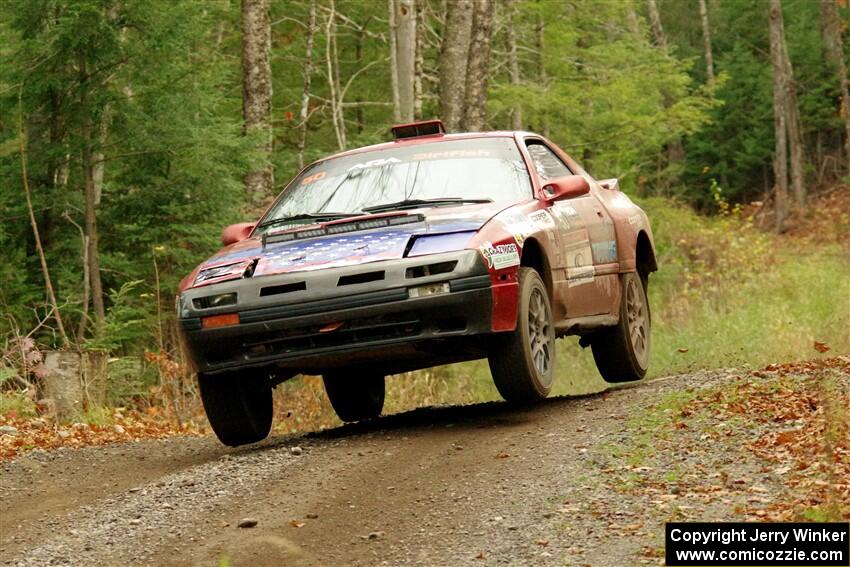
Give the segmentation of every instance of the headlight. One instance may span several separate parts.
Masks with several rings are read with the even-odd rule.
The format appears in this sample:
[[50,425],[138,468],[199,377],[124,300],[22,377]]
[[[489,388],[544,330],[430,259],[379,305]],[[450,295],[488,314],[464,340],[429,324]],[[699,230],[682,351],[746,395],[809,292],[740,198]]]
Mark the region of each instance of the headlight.
[[233,305],[237,304],[237,294],[234,292],[219,294],[196,298],[193,299],[193,304],[196,309],[203,309]]
[[248,260],[201,270],[195,280],[195,285],[212,280],[218,280],[229,276],[234,278],[241,277],[254,261]]

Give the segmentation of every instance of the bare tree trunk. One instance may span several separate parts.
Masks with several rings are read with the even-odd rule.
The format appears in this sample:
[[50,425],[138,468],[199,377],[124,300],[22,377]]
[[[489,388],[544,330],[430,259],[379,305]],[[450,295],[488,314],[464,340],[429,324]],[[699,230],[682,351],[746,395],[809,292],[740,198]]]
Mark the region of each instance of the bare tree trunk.
[[826,47],[827,58],[833,64],[838,75],[841,97],[840,114],[845,124],[846,136],[845,141],[846,155],[848,162],[848,172],[850,172],[850,89],[848,89],[848,70],[844,55],[841,28],[836,0],[821,0],[820,4],[821,10],[822,31]]
[[40,233],[35,218],[28,176],[26,158],[26,136],[23,125],[22,89],[20,87],[18,105],[18,136],[21,166],[21,171],[28,213],[36,248],[45,282],[45,288],[60,338],[64,347],[68,349],[70,345],[58,305],[41,241]]
[[[769,0],[770,40],[771,54],[774,72],[774,88],[780,88],[779,110],[783,113],[786,132],[788,155],[790,162],[791,183],[797,207],[806,208],[806,191],[803,164],[803,146],[799,114],[793,74],[793,68],[789,58],[785,39],[781,0]],[[774,104],[774,111],[778,110]]]
[[391,85],[393,104],[393,120],[397,123],[401,122],[401,100],[399,80],[398,49],[397,44],[398,40],[396,6],[396,0],[388,0],[390,55],[390,71]]
[[446,10],[446,19],[439,64],[439,82],[441,117],[448,132],[456,131],[460,128],[463,117],[466,83],[467,65],[472,25],[472,0],[455,0],[447,3]]
[[769,19],[770,50],[773,69],[773,103],[775,138],[774,174],[775,180],[776,221],[775,226],[776,232],[782,232],[788,209],[788,161],[786,107],[787,79],[783,52],[784,44],[784,34],[781,7],[778,0],[770,0]]
[[[515,86],[519,86],[521,82],[519,63],[517,52],[517,45],[515,27],[515,18],[516,8],[514,0],[505,0],[505,9],[507,14],[506,31],[506,40],[508,53],[510,85]],[[522,106],[520,102],[516,102],[511,111],[511,126],[513,130],[523,130]]]
[[699,0],[699,9],[702,28],[707,81],[710,83],[714,81],[714,67],[712,49],[712,45],[710,25],[706,0]]
[[791,64],[786,49],[784,53],[787,75],[789,79],[787,85],[788,91],[786,95],[786,108],[791,176],[791,184],[794,194],[796,206],[800,209],[805,209],[807,205],[807,191],[805,181],[804,158],[804,150],[801,123]]
[[[545,21],[541,10],[538,14],[538,19],[536,27],[536,47],[537,51],[538,81],[544,91],[548,88],[548,79],[545,64],[546,60],[545,55]],[[549,137],[550,133],[549,128],[549,123],[545,113],[542,116],[541,130],[544,136]]]
[[299,169],[304,168],[304,151],[306,146],[306,142],[309,114],[310,91],[313,69],[313,53],[314,41],[317,24],[317,17],[316,0],[310,0],[308,16],[308,24],[307,28],[303,85],[301,105],[299,115],[299,135],[297,145],[298,151],[297,156]]
[[[366,68],[363,63],[364,42],[368,33],[367,28],[372,19],[371,15],[356,29],[355,42],[355,59],[358,71],[350,76],[349,81]],[[364,131],[366,120],[362,96],[358,93],[354,100],[355,110],[356,129],[358,134]]]
[[667,49],[667,40],[663,28],[656,0],[647,0],[650,23],[654,44],[663,49]]
[[334,0],[330,0],[328,17],[326,25],[326,62],[333,123],[339,149],[344,151],[347,147],[347,141],[346,130],[342,105],[342,95],[339,83],[337,50],[336,45],[336,12]]
[[[88,263],[87,267],[91,289],[91,298],[96,322],[99,326],[105,320],[105,311],[102,282],[99,266],[99,258],[97,220],[97,204],[98,198],[95,180],[95,167],[93,157],[93,139],[91,117],[87,114],[83,119],[80,130],[83,142],[82,153],[82,163],[85,198],[85,232],[88,239]],[[84,59],[80,57],[79,70],[82,86],[80,105],[88,112],[87,105],[87,94],[85,84],[87,73],[87,67]]]
[[392,30],[394,36],[396,71],[399,99],[399,116],[402,121],[409,122],[413,121],[414,113],[416,49],[417,8],[414,0],[390,0],[390,6],[393,11],[390,20],[393,25]]
[[489,70],[491,41],[493,26],[495,4],[494,0],[474,0],[472,34],[469,49],[466,82],[464,121],[464,128],[468,131],[481,131],[486,125],[486,107],[490,68]]
[[[656,0],[647,0],[650,23],[654,45],[666,52],[668,45],[667,39],[662,24],[661,19]],[[666,151],[668,166],[681,163],[685,157],[683,144],[679,138],[671,141],[667,144]],[[672,97],[668,91],[664,90],[662,94],[664,98],[662,102],[665,109],[672,107],[674,103]]]
[[259,137],[258,149],[265,163],[259,168],[248,172],[244,177],[246,193],[254,206],[260,206],[265,198],[273,193],[273,173],[270,161],[273,147],[272,112],[272,82],[270,61],[271,41],[271,28],[269,10],[270,0],[242,0],[241,8],[243,108],[244,130],[245,134]]
[[416,35],[415,54],[414,77],[414,119],[418,120],[422,118],[423,92],[424,58],[425,52],[426,14],[424,5],[418,4],[416,7]]

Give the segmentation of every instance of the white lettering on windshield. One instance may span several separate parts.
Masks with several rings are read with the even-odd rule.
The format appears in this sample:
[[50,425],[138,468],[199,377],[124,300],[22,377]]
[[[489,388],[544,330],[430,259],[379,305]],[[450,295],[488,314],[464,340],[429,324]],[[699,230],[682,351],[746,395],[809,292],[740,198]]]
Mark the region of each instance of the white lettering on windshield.
[[394,157],[388,158],[371,160],[363,163],[359,163],[352,166],[347,170],[350,171],[359,170],[368,168],[384,166],[385,165],[402,163],[402,161]]
[[491,155],[490,150],[477,149],[479,150],[460,150],[438,151],[413,154],[412,160],[416,161],[425,160],[449,158],[470,157],[487,157]]

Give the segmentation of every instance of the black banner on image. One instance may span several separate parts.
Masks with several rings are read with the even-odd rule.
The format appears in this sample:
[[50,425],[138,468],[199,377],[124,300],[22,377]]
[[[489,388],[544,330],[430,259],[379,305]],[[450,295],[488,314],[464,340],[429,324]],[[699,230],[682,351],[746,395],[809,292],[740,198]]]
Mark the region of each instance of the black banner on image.
[[746,522],[724,523],[694,522],[678,522],[665,524],[666,566],[697,567],[707,566],[764,567],[782,566],[817,567],[841,567],[850,566],[850,523],[760,523]]

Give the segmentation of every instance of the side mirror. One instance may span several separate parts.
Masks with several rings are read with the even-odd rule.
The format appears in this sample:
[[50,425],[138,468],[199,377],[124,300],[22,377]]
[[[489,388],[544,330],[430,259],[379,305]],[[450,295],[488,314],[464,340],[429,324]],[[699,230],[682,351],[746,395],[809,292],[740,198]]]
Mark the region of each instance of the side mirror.
[[226,246],[247,239],[257,223],[251,222],[244,222],[227,226],[222,233],[221,240],[222,244]]
[[543,187],[543,192],[546,200],[550,202],[579,196],[583,195],[588,193],[590,189],[588,181],[583,176],[577,175],[568,175],[548,181]]

